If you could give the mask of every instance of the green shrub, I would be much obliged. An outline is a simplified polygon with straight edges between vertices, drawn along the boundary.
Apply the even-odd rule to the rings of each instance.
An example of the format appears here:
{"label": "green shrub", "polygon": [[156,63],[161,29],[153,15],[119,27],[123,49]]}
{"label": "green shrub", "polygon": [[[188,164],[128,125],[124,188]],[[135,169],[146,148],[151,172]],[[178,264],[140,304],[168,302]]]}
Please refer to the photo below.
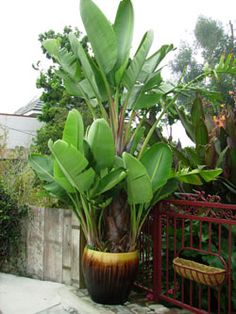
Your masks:
{"label": "green shrub", "polygon": [[17,257],[21,252],[21,245],[22,224],[24,220],[28,214],[28,206],[19,206],[16,201],[16,200],[11,197],[6,191],[2,182],[0,180],[0,268],[5,264]]}

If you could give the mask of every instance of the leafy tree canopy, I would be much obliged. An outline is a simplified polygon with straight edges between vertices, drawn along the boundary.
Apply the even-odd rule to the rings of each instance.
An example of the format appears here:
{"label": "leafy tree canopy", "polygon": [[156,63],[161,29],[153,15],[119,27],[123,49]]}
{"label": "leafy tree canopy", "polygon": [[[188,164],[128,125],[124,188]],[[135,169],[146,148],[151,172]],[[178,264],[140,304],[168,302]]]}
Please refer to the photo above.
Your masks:
{"label": "leafy tree canopy", "polygon": [[[46,70],[40,68],[40,60],[32,67],[40,73],[36,83],[37,88],[41,89],[42,93],[40,97],[43,103],[42,112],[38,119],[46,124],[37,132],[37,136],[35,142],[35,149],[42,153],[48,153],[48,148],[47,143],[50,138],[54,140],[61,136],[62,132],[68,112],[73,108],[79,108],[80,112],[82,112],[86,126],[91,120],[91,116],[88,111],[86,106],[83,106],[83,100],[78,97],[69,95],[64,86],[62,80],[57,73],[60,69],[60,66],[55,59],[48,54],[45,48],[41,45],[42,53],[51,61],[51,65]],[[77,28],[73,29],[71,26],[66,26],[62,33],[56,33],[53,29],[39,35],[40,44],[47,39],[58,39],[62,46],[69,51],[71,51],[71,47],[68,38],[68,34],[72,32],[80,41],[83,47],[88,51],[88,46],[87,37],[83,37],[81,32]]]}
{"label": "leafy tree canopy", "polygon": [[[213,67],[219,63],[221,56],[231,54],[235,57],[236,53],[235,37],[234,36],[233,26],[231,22],[229,24],[229,31],[226,30],[221,23],[208,17],[200,16],[197,21],[194,31],[194,39],[193,43],[183,42],[182,43],[174,60],[171,64],[171,69],[176,75],[178,79],[182,76],[183,83],[186,83],[198,76],[206,65]],[[235,83],[235,78],[231,77],[228,75],[222,75],[219,77],[213,77],[203,83],[203,88],[213,91],[216,91],[220,93],[220,99],[219,96],[215,102],[219,104],[224,103],[234,105],[229,94],[230,91],[234,90]],[[220,107],[215,104],[215,110]]]}

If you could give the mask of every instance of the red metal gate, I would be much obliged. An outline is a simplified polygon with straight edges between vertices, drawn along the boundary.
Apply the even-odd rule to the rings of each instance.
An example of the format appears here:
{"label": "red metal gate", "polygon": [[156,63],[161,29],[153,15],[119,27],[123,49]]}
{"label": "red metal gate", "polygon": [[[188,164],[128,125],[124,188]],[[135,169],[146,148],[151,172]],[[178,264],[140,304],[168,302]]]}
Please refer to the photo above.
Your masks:
{"label": "red metal gate", "polygon": [[[189,310],[195,313],[226,313],[231,314],[236,313],[236,205],[226,205],[218,203],[186,200],[168,200],[162,202],[154,209],[145,226],[140,238],[140,275],[137,283],[158,301],[165,301]],[[174,269],[172,261],[184,263]],[[209,265],[215,268],[206,267],[202,265]]]}

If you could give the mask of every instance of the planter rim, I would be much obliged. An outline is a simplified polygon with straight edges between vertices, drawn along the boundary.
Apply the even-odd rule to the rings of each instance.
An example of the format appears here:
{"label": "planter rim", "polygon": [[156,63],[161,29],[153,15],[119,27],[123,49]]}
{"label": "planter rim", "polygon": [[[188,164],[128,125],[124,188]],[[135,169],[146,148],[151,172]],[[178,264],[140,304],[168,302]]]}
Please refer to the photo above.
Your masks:
{"label": "planter rim", "polygon": [[93,249],[91,249],[86,246],[84,249],[84,254],[88,255],[93,258],[95,259],[110,260],[110,261],[113,260],[113,261],[119,259],[120,261],[124,260],[123,261],[133,260],[136,256],[138,259],[139,254],[138,250],[133,251],[129,252],[121,252],[117,253],[109,252],[98,251]]}

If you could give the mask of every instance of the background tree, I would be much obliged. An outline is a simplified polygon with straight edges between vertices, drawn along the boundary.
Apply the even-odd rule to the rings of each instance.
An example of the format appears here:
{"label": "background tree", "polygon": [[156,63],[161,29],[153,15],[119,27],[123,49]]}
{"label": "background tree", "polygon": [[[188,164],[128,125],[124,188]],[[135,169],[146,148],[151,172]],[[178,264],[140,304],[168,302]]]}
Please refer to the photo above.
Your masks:
{"label": "background tree", "polygon": [[[61,137],[68,111],[73,108],[78,108],[82,114],[86,125],[91,122],[91,116],[86,106],[83,106],[83,100],[78,97],[69,95],[62,83],[62,79],[59,77],[58,72],[61,68],[57,61],[50,56],[41,44],[42,51],[46,58],[50,60],[51,65],[49,65],[47,69],[41,69],[40,65],[41,61],[38,61],[36,65],[32,65],[34,69],[40,72],[39,77],[36,82],[37,88],[42,89],[42,93],[40,99],[43,103],[42,112],[38,119],[46,124],[38,131],[35,141],[35,149],[41,153],[48,153],[48,146],[47,144],[49,139],[55,140],[56,138]],[[39,35],[39,39],[40,43],[47,39],[51,39],[55,38],[59,40],[61,44],[66,50],[71,51],[71,49],[67,35],[72,32],[78,38],[85,49],[88,50],[87,37],[83,37],[81,32],[77,28],[73,29],[69,26],[66,26],[62,33],[56,33],[53,29]]]}
{"label": "background tree", "polygon": [[[220,22],[207,17],[200,16],[197,21],[194,31],[194,40],[192,44],[187,42],[182,42],[179,51],[171,65],[172,72],[176,74],[178,79],[182,76],[183,83],[186,83],[199,75],[206,64],[213,68],[218,63],[222,55],[232,54],[234,57],[236,54],[236,49],[233,25],[229,21],[229,31],[226,30]],[[203,83],[203,87],[219,92],[221,96],[219,100],[224,103],[233,106],[234,104],[228,92],[234,90],[236,80],[228,75],[222,75],[219,77],[213,77]],[[216,111],[219,107],[215,105],[214,110]]]}

